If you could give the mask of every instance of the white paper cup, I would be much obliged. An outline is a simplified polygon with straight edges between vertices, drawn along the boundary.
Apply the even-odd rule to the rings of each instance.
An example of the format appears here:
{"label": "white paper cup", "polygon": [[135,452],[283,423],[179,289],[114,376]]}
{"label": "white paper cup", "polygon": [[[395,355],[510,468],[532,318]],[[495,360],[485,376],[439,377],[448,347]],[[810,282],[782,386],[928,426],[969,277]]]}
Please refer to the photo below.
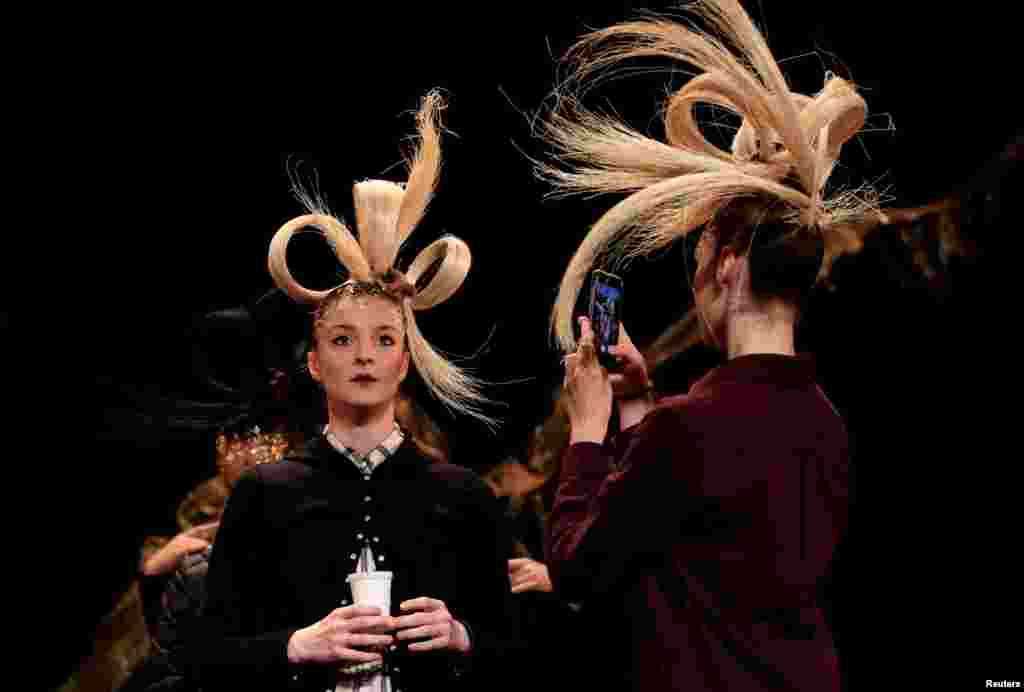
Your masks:
{"label": "white paper cup", "polygon": [[392,571],[376,571],[375,572],[357,573],[348,574],[347,578],[352,594],[353,604],[359,606],[379,607],[383,616],[390,616],[390,593],[392,578]]}

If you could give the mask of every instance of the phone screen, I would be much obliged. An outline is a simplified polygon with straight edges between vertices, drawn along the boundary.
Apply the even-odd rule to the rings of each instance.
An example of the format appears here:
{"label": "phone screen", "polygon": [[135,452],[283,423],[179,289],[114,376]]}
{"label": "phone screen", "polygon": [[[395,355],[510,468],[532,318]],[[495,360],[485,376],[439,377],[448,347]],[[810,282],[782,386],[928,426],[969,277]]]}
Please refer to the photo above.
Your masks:
{"label": "phone screen", "polygon": [[607,352],[608,347],[618,343],[619,335],[619,327],[622,316],[623,283],[621,277],[597,269],[592,276],[589,317],[595,336],[595,344],[599,361],[607,368],[616,367],[616,359]]}

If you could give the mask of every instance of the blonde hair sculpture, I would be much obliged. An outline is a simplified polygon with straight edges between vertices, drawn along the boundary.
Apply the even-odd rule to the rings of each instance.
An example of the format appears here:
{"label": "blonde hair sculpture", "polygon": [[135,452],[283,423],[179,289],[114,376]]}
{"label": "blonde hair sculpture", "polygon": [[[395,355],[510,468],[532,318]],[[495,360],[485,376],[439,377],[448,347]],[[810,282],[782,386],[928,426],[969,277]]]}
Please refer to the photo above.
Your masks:
{"label": "blonde hair sculpture", "polygon": [[[587,34],[571,48],[565,60],[573,67],[569,78],[556,92],[557,102],[543,125],[542,136],[552,146],[556,164],[538,164],[538,173],[553,184],[556,194],[589,193],[628,193],[627,197],[602,216],[586,235],[563,276],[552,315],[552,329],[559,346],[566,351],[576,348],[571,319],[576,300],[588,272],[595,266],[615,266],[652,253],[708,223],[733,199],[758,196],[784,204],[793,230],[817,229],[824,240],[824,258],[817,280],[825,279],[836,257],[860,250],[865,233],[887,220],[869,188],[850,190],[827,198],[824,189],[844,144],[862,128],[867,115],[866,103],[850,82],[827,73],[823,89],[812,97],[791,91],[765,40],[737,0],[699,0],[688,7],[709,27],[706,31],[661,18],[627,22]],[[592,84],[615,74],[611,69],[627,59],[655,57],[680,61],[697,68],[698,74],[669,98],[663,114],[667,143],[641,134],[615,118],[586,110],[579,102],[580,85],[592,78]],[[724,108],[742,119],[728,152],[706,140],[694,115],[694,106],[702,103]]]}
{"label": "blonde hair sculpture", "polygon": [[[489,424],[496,422],[482,412],[481,405],[488,401],[482,394],[483,382],[451,362],[429,344],[417,326],[416,312],[434,307],[451,297],[463,283],[471,266],[471,253],[465,242],[449,234],[431,243],[418,254],[404,273],[394,266],[399,250],[423,217],[435,191],[441,167],[440,114],[445,105],[441,94],[435,90],[424,96],[416,117],[417,129],[414,151],[408,162],[408,180],[403,184],[380,180],[367,180],[354,184],[353,193],[358,240],[343,223],[306,195],[298,194],[310,212],[287,222],[277,231],[270,244],[268,266],[276,285],[299,303],[318,306],[340,289],[354,285],[368,285],[400,303],[412,362],[431,393],[452,410],[471,415]],[[348,273],[349,279],[335,289],[316,291],[301,286],[292,276],[286,262],[287,246],[294,234],[310,226],[321,232]],[[416,290],[417,281],[438,262],[437,270],[422,289]]]}

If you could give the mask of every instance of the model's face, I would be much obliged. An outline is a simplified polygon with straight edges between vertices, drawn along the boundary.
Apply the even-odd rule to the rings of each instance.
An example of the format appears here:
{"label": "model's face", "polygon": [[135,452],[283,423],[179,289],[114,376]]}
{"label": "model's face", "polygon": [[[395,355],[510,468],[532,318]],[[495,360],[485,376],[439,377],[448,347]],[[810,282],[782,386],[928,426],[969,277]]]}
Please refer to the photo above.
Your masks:
{"label": "model's face", "polygon": [[402,315],[398,305],[380,296],[345,296],[338,300],[322,317],[316,332],[315,348],[309,352],[309,370],[314,379],[323,385],[329,402],[361,407],[373,407],[392,401],[397,397],[400,384],[408,374],[409,354],[406,348]]}

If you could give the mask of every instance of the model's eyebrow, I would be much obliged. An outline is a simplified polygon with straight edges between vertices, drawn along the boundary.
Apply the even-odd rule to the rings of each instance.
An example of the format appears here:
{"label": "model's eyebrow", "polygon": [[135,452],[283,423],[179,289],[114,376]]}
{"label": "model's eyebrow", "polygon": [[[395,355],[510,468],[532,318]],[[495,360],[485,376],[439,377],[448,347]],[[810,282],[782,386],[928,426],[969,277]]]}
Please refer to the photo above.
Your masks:
{"label": "model's eyebrow", "polygon": [[[326,329],[331,330],[356,330],[356,327],[350,324],[344,323],[335,323],[326,325]],[[390,331],[399,332],[401,331],[398,326],[391,324],[381,324],[373,328],[377,331]]]}

